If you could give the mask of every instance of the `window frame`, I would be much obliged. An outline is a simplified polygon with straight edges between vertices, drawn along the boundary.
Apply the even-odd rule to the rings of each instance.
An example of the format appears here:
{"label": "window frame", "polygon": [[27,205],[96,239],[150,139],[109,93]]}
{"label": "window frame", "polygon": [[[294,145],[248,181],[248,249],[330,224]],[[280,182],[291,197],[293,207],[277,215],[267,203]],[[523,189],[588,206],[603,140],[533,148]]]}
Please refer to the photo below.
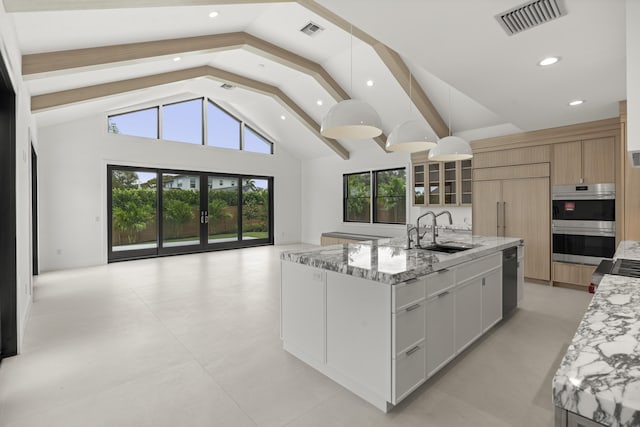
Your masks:
{"label": "window frame", "polygon": [[[405,166],[390,168],[365,171],[348,173],[343,174],[343,223],[377,224],[396,225],[407,225],[407,215],[409,212],[406,206],[407,202],[407,168]],[[377,175],[378,173],[383,172],[395,171],[396,170],[404,170],[405,174],[405,193],[404,197],[405,207],[405,215],[404,222],[384,222],[378,220],[377,209],[378,204]],[[369,197],[370,201],[369,206],[369,221],[365,221],[351,220],[347,219],[348,193],[349,195],[348,180],[349,176],[358,175],[363,175],[368,173],[370,182],[369,193]]]}
{"label": "window frame", "polygon": [[[161,115],[160,111],[161,109],[161,105],[154,105],[156,106],[147,107],[115,114],[107,115],[107,133],[113,135],[120,135],[151,139],[160,140],[161,122]],[[151,109],[156,109],[156,137],[150,137],[142,136],[111,132],[109,130],[110,122],[109,124],[111,118],[114,117],[126,115],[148,110],[153,110]]]}
{"label": "window frame", "polygon": [[[205,96],[158,104],[153,106],[139,109],[112,114],[107,114],[107,133],[114,135],[122,135],[140,137],[140,136],[125,134],[118,134],[109,132],[109,123],[111,118],[135,113],[152,109],[156,109],[156,137],[141,137],[163,141],[175,142],[192,145],[199,145],[212,148],[250,152],[258,154],[262,154],[275,155],[275,143],[269,138],[245,121],[237,117],[211,99]],[[163,107],[182,103],[191,102],[197,100],[201,100],[201,128],[202,136],[200,144],[196,144],[188,142],[171,140],[165,140],[163,133]],[[238,129],[238,148],[220,147],[208,144],[209,135],[208,116],[208,103],[210,103],[239,124]],[[256,136],[269,146],[269,153],[253,151],[249,151],[245,149],[245,128],[249,128]]]}

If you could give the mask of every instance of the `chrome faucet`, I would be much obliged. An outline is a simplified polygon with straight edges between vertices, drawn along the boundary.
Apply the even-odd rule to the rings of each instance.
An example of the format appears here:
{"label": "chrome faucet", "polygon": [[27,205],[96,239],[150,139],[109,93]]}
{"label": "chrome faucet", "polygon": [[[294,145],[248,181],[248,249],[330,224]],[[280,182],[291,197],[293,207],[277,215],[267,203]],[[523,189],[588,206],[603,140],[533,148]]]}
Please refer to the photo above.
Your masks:
{"label": "chrome faucet", "polygon": [[[433,221],[432,223],[434,231],[436,227],[436,214],[432,211],[428,211],[418,217],[416,221],[416,247],[421,247],[420,243],[426,232],[421,235],[420,234],[420,219],[428,215],[432,215],[433,217]],[[435,245],[435,235],[434,235],[432,240]]]}
{"label": "chrome faucet", "polygon": [[[437,214],[432,211],[428,211],[418,217],[416,223],[416,234],[417,236],[416,247],[421,247],[420,242],[426,232],[420,235],[420,219],[428,215],[432,215],[432,234],[431,245],[436,245],[436,237],[438,236],[437,225],[437,217],[441,216],[446,214],[449,219],[449,224],[451,225],[453,224],[451,212],[445,210]],[[408,230],[408,239],[410,233]]]}
{"label": "chrome faucet", "polygon": [[416,233],[417,239],[419,239],[418,231],[415,226],[408,224],[407,225],[407,240],[405,249],[409,250],[410,248],[411,250],[411,244],[413,241],[411,238],[411,234],[414,230]]}
{"label": "chrome faucet", "polygon": [[434,220],[434,228],[433,233],[432,244],[436,245],[436,237],[438,236],[437,227],[435,224],[436,220],[436,218],[440,216],[445,214],[448,216],[449,220],[449,225],[453,224],[452,216],[450,212],[446,210],[435,215]]}

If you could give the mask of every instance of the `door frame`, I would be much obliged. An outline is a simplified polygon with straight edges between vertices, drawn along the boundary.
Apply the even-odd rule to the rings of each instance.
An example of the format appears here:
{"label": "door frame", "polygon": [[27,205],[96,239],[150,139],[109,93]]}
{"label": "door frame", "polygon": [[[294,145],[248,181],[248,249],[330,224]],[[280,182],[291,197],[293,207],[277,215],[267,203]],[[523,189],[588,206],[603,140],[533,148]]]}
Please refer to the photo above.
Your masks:
{"label": "door frame", "polygon": [[17,228],[16,219],[16,96],[4,61],[0,54],[0,171],[0,224],[3,224],[3,229],[0,235],[0,359],[17,354],[17,344],[18,340],[17,325],[17,266],[16,243]]}
{"label": "door frame", "polygon": [[38,157],[32,142],[31,143],[31,202],[32,224],[32,275],[36,277],[39,273],[39,264],[38,221],[38,184],[37,175],[38,177],[37,169]]}

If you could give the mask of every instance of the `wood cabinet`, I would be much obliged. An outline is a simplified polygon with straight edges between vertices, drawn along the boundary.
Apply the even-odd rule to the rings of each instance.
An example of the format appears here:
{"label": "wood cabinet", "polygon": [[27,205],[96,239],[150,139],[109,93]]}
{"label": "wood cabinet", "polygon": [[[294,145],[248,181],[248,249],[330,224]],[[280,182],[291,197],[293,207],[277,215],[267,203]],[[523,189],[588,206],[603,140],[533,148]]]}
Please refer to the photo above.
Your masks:
{"label": "wood cabinet", "polygon": [[615,183],[615,137],[605,137],[564,143],[554,144],[553,149],[552,174],[552,185],[562,185],[604,183]]}
{"label": "wood cabinet", "polygon": [[444,162],[428,162],[425,155],[418,153],[418,155],[412,155],[412,206],[451,206],[470,205],[472,201],[472,160]]}
{"label": "wood cabinet", "polygon": [[473,203],[472,207],[473,223],[473,233],[479,235],[511,237],[518,237],[523,238],[527,250],[525,254],[525,277],[541,280],[550,280],[551,247],[550,236],[550,205],[549,178],[545,177],[530,178],[520,178],[480,181],[473,181]]}
{"label": "wood cabinet", "polygon": [[592,275],[597,266],[566,263],[557,262],[553,262],[553,281],[555,282],[569,284],[578,286],[582,288],[587,289],[591,282]]}

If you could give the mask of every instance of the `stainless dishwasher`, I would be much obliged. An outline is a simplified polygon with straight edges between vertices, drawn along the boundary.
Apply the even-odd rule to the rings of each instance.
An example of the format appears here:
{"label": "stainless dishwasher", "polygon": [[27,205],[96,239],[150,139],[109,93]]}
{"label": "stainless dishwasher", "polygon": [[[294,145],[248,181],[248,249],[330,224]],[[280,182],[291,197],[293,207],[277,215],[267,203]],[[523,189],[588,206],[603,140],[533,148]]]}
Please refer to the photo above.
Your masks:
{"label": "stainless dishwasher", "polygon": [[503,250],[502,265],[502,285],[503,289],[502,296],[502,304],[503,308],[502,313],[504,317],[514,309],[516,308],[518,299],[517,294],[517,247],[513,247]]}

